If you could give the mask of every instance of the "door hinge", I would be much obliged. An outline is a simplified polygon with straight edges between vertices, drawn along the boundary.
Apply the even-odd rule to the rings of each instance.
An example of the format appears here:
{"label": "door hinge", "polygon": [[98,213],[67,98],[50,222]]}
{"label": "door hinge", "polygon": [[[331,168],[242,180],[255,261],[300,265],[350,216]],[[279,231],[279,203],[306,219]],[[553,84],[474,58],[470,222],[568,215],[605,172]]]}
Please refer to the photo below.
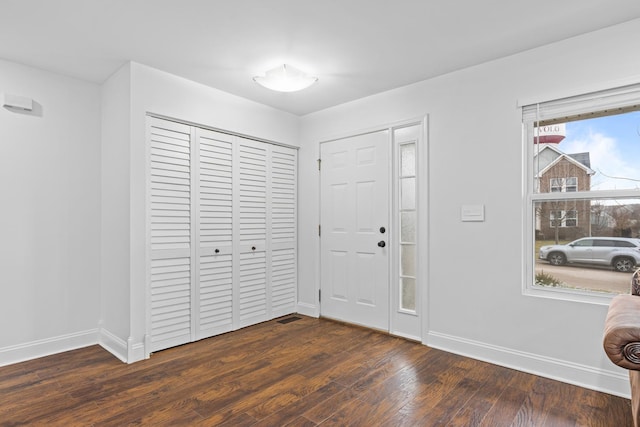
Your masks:
{"label": "door hinge", "polygon": [[321,225],[319,225],[318,228],[318,234],[320,238],[321,235]]}
{"label": "door hinge", "polygon": [[321,168],[321,159],[317,159],[318,165],[318,169],[320,172]]}
{"label": "door hinge", "polygon": [[321,291],[319,288],[319,302],[321,302]]}

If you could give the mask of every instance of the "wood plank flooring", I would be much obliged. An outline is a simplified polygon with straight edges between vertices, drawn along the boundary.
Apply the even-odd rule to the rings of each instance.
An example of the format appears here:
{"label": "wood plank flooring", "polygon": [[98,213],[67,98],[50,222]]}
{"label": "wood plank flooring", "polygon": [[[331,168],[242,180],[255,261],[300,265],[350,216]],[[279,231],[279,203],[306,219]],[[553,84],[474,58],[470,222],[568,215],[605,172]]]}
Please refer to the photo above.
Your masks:
{"label": "wood plank flooring", "polygon": [[156,353],[148,360],[129,365],[123,364],[98,345],[0,368],[0,426],[34,425],[53,426],[269,426],[587,426],[632,426],[631,411],[628,400],[451,354],[391,336],[326,320],[300,316],[300,320],[284,324],[275,320],[227,334]]}

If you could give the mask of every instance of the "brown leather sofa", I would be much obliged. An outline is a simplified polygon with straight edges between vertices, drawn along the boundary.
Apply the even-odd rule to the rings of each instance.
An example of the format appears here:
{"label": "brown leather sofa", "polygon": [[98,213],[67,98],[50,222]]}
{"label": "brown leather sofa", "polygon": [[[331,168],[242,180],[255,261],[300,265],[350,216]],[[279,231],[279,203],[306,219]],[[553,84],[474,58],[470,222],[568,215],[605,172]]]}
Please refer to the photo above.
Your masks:
{"label": "brown leather sofa", "polygon": [[631,294],[622,294],[613,298],[609,307],[605,324],[603,347],[610,360],[617,365],[629,370],[631,393],[631,401],[633,417],[635,427],[640,427],[640,269],[632,275],[631,288]]}

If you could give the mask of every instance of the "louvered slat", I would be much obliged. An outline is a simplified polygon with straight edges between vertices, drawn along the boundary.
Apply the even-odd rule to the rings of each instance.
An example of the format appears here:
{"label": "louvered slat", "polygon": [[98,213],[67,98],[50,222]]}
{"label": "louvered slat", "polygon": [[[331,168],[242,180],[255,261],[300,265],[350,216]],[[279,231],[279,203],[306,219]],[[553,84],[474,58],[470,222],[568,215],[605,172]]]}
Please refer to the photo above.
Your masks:
{"label": "louvered slat", "polygon": [[199,178],[198,182],[199,196],[199,237],[200,243],[199,294],[197,318],[197,340],[228,331],[233,330],[233,175],[233,137],[223,133],[199,129],[198,134],[199,160]]}
{"label": "louvered slat", "polygon": [[[190,222],[191,200],[189,152],[190,140],[190,127],[151,118],[150,139],[150,147],[151,151],[150,166],[151,171],[150,182],[151,238],[151,250],[176,249],[190,249]],[[162,150],[165,155],[161,156],[154,155],[158,150]],[[171,151],[162,147],[170,147]],[[184,219],[176,222],[176,218]],[[174,155],[180,157],[170,157]]]}
{"label": "louvered slat", "polygon": [[267,177],[268,146],[254,141],[240,140],[237,148],[238,154],[238,177],[239,181],[238,190],[238,240],[240,251],[239,261],[238,292],[238,311],[239,326],[244,326],[267,319],[267,260],[266,256],[267,226]]}
{"label": "louvered slat", "polygon": [[150,137],[150,165],[149,186],[150,220],[150,245],[151,261],[150,270],[151,352],[185,343],[191,340],[191,234],[190,137],[190,127],[157,119],[150,119],[149,131]]}
{"label": "louvered slat", "polygon": [[296,237],[296,154],[295,150],[288,149],[280,147],[274,147],[272,150],[271,209],[272,234],[271,237],[273,243],[277,243],[294,241]]}
{"label": "louvered slat", "polygon": [[219,256],[200,256],[200,283],[199,318],[200,332],[212,331],[214,333],[221,333],[220,330],[231,330],[233,326],[233,288],[232,255],[230,254]]}
{"label": "louvered slat", "polygon": [[273,250],[271,256],[271,305],[273,312],[277,313],[286,312],[290,312],[295,309],[296,297],[296,252],[294,248],[288,249]]}
{"label": "louvered slat", "polygon": [[269,299],[272,318],[294,312],[296,308],[297,266],[296,202],[297,194],[296,182],[297,170],[297,151],[286,147],[272,146],[270,156],[270,228],[270,290]]}
{"label": "louvered slat", "polygon": [[190,257],[183,258],[157,259],[151,261],[151,335],[152,351],[177,345],[190,341],[191,289]]}

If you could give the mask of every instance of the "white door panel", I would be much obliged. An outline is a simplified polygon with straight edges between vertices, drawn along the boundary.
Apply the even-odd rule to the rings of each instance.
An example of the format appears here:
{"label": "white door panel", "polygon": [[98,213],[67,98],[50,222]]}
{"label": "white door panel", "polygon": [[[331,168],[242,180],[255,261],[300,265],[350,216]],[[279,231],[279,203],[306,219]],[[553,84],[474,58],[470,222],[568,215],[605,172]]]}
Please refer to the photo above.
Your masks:
{"label": "white door panel", "polygon": [[150,351],[182,344],[191,341],[192,326],[191,322],[192,296],[191,282],[193,274],[192,249],[192,241],[190,227],[192,211],[192,191],[190,179],[191,137],[191,130],[188,126],[151,118],[149,128],[149,148],[150,152],[148,181],[149,189],[149,244],[150,254],[149,277],[151,336]]}
{"label": "white door panel", "polygon": [[268,145],[246,139],[239,139],[237,146],[238,163],[237,174],[237,191],[238,234],[236,243],[239,251],[238,280],[238,294],[236,316],[237,324],[241,327],[267,320],[268,316],[267,283],[268,269],[266,251],[267,234],[270,227],[268,220],[268,196],[267,189],[269,185]]}
{"label": "white door panel", "polygon": [[321,144],[322,169],[321,174],[321,288],[322,294],[321,315],[388,331],[389,307],[389,262],[387,249],[377,246],[380,241],[388,242],[388,234],[380,233],[380,226],[389,229],[389,134],[386,130]]}
{"label": "white door panel", "polygon": [[198,167],[193,169],[197,174],[198,195],[198,205],[196,223],[196,238],[199,244],[198,280],[194,283],[197,287],[196,298],[194,302],[195,332],[194,339],[200,339],[233,330],[233,270],[234,266],[233,247],[233,164],[234,160],[233,145],[233,137],[228,134],[197,128],[196,137],[198,144]]}

